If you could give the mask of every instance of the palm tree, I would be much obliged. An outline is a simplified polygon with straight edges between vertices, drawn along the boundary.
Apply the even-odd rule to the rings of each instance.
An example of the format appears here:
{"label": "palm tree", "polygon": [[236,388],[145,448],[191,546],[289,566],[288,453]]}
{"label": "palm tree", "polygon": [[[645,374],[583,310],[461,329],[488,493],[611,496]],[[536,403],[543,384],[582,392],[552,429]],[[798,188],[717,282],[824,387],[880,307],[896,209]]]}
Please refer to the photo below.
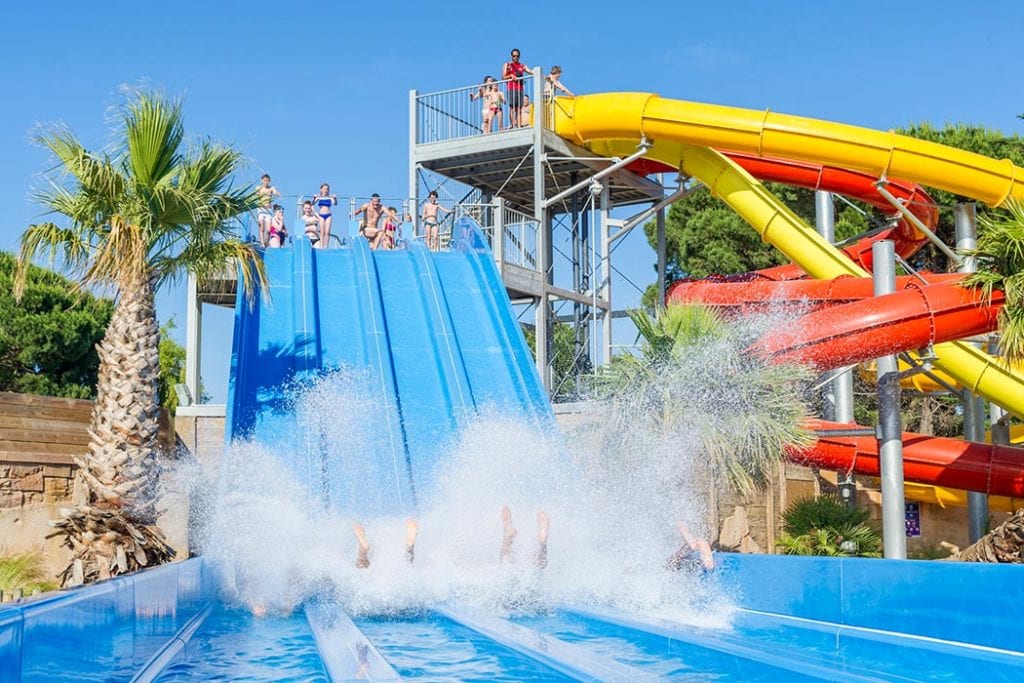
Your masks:
{"label": "palm tree", "polygon": [[1008,519],[973,544],[945,559],[972,562],[1013,563],[1024,564],[1024,507],[1013,513]]}
{"label": "palm tree", "polygon": [[[993,291],[1002,289],[1005,299],[998,318],[1001,351],[1010,362],[1024,360],[1024,203],[1012,199],[1006,203],[1006,213],[983,217],[980,221],[977,248],[967,254],[976,258],[978,271],[965,278],[965,285],[979,287],[990,297]],[[1007,520],[970,546],[953,555],[950,559],[967,561],[1024,563],[1024,510],[1018,510]]]}
{"label": "palm tree", "polygon": [[199,279],[237,265],[244,290],[251,297],[265,286],[264,268],[254,247],[234,236],[233,222],[258,204],[252,188],[234,188],[231,178],[243,161],[238,151],[206,140],[185,144],[181,102],[158,93],[138,92],[129,94],[119,112],[117,147],[109,151],[89,152],[67,127],[54,126],[37,138],[57,159],[57,171],[36,198],[47,210],[67,218],[64,228],[50,222],[31,225],[22,235],[15,295],[21,297],[31,259],[40,254],[59,259],[81,285],[111,288],[117,304],[98,351],[100,360],[96,403],[92,415],[88,454],[74,459],[78,467],[76,505],[51,524],[73,552],[73,559],[62,575],[63,584],[87,582],[170,560],[174,553],[156,525],[159,335],[153,299],[160,284],[192,271]]}
{"label": "palm tree", "polygon": [[765,485],[771,467],[781,459],[785,445],[809,445],[811,436],[801,423],[809,414],[799,389],[810,376],[804,368],[787,364],[771,364],[744,351],[758,334],[754,328],[727,321],[712,309],[697,304],[664,308],[654,318],[645,311],[630,311],[640,342],[640,355],[617,355],[611,364],[591,379],[596,394],[618,404],[611,414],[633,424],[622,424],[622,429],[639,428],[657,430],[682,442],[695,444],[706,460],[713,475],[724,476],[737,491],[746,495]]}

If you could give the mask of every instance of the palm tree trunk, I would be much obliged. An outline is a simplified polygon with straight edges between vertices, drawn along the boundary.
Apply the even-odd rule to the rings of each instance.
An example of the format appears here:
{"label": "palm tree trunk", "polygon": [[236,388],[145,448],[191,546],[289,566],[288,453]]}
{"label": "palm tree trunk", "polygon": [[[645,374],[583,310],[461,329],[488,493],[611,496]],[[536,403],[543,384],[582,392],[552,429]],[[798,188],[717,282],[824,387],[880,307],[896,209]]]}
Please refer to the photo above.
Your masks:
{"label": "palm tree trunk", "polygon": [[1005,521],[973,544],[946,559],[959,561],[976,562],[1009,563],[1024,564],[1024,508],[1018,510]]}
{"label": "palm tree trunk", "polygon": [[159,331],[155,315],[153,283],[140,277],[139,282],[122,284],[119,300],[104,337],[97,348],[100,360],[96,402],[92,415],[88,455],[74,460],[78,466],[76,507],[62,511],[62,518],[52,523],[55,536],[61,536],[74,553],[74,559],[61,577],[66,586],[76,574],[87,582],[165,562],[173,557],[173,551],[156,525],[157,445],[158,426]]}

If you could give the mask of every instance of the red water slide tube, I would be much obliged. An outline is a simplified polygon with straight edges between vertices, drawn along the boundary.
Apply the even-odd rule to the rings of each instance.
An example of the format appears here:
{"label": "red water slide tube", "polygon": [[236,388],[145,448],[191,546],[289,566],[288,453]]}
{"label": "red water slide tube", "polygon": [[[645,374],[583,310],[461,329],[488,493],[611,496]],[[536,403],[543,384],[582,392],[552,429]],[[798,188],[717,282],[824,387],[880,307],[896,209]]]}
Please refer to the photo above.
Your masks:
{"label": "red water slide tube", "polygon": [[[739,153],[725,152],[729,157],[759,180],[776,182],[816,190],[825,190],[859,199],[884,211],[893,212],[895,208],[878,193],[875,184],[877,178],[861,172],[794,161],[764,158]],[[847,256],[867,270],[871,271],[871,245],[875,240],[892,239],[897,253],[904,258],[911,256],[925,244],[927,238],[905,218],[901,218],[894,227],[873,235],[843,249]],[[938,222],[938,210],[930,196],[920,185],[899,180],[889,180],[886,189],[906,204],[908,209],[930,229],[934,230]],[[757,271],[751,275],[759,279],[776,280],[792,280],[806,277],[805,272],[793,263]],[[676,170],[658,162],[641,159],[628,166],[632,170],[643,175],[658,172],[671,172]]]}
{"label": "red water slide tube", "polygon": [[[940,437],[928,437],[910,433],[903,433],[904,478],[908,481],[1012,497],[1024,497],[1024,459],[1021,448],[972,442]],[[852,468],[856,473],[872,476],[879,476],[879,461],[878,442],[874,436],[850,437],[819,436],[818,440],[808,448],[788,447],[788,457],[794,462],[826,469],[844,471]],[[835,429],[848,429],[850,425],[814,420],[810,426],[815,431]]]}
{"label": "red water slide tube", "polygon": [[[678,281],[671,286],[665,296],[669,304],[701,303],[713,306],[729,314],[748,314],[766,310],[777,311],[791,310],[794,314],[805,313],[820,309],[862,300],[873,296],[873,283],[872,279],[849,276],[843,276],[828,280],[811,279],[779,281],[757,279],[748,281],[726,280],[714,278]],[[961,274],[944,274],[922,273],[928,284],[955,283],[963,278]],[[913,283],[921,285],[921,279],[914,276],[901,276],[896,279],[896,291],[905,289]]]}

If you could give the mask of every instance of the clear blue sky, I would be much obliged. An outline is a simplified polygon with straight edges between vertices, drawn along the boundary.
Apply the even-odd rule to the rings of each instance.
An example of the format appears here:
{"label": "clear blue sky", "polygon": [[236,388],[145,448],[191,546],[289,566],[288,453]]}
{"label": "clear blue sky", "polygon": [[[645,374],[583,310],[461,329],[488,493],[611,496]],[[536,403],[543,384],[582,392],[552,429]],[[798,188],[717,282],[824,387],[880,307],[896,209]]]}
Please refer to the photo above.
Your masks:
{"label": "clear blue sky", "polygon": [[[0,249],[15,249],[20,230],[41,216],[26,194],[49,164],[45,153],[28,142],[36,122],[67,121],[89,147],[107,141],[107,109],[118,103],[117,86],[145,80],[172,93],[185,93],[187,130],[240,146],[251,160],[253,179],[266,169],[284,192],[309,193],[325,178],[338,194],[406,193],[408,90],[432,91],[476,83],[484,74],[497,74],[511,47],[519,47],[527,65],[563,65],[563,81],[576,92],[651,91],[679,98],[788,112],[885,129],[916,121],[977,123],[1008,131],[1020,131],[1019,46],[1024,43],[1024,4],[1020,0],[900,2],[851,8],[825,2],[639,3],[604,2],[565,3],[574,10],[559,12],[551,2],[483,3],[202,2],[150,3],[139,2],[73,3],[58,0],[44,4],[21,2],[5,5],[2,69],[6,93],[0,113],[0,184],[5,204]],[[208,312],[204,380],[217,400],[225,396],[230,315]],[[636,230],[617,253],[617,265],[641,286],[653,280],[653,253]],[[180,338],[184,324],[183,288],[162,292],[157,305],[161,319],[177,316]],[[637,303],[633,298],[616,300],[616,307]]]}

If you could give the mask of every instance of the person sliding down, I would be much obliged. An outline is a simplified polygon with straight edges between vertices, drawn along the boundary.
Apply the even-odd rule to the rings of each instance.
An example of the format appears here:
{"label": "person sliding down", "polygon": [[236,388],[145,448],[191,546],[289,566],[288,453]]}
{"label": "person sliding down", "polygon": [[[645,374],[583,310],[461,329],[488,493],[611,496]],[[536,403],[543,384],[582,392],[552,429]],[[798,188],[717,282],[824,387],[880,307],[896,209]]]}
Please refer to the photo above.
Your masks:
{"label": "person sliding down", "polygon": [[[536,567],[542,569],[547,566],[548,548],[547,548],[550,524],[550,518],[544,510],[537,512],[537,549],[534,555],[533,562]],[[512,547],[518,532],[512,524],[510,507],[506,505],[502,507],[501,515],[503,530],[502,541],[499,553],[499,563],[507,561],[513,564]]]}
{"label": "person sliding down", "polygon": [[[371,548],[366,535],[364,527],[357,522],[353,527],[357,542],[357,555],[355,566],[359,569],[366,569],[370,567],[370,554]],[[411,565],[415,563],[415,547],[418,531],[418,522],[410,517],[406,522],[406,561]]]}

